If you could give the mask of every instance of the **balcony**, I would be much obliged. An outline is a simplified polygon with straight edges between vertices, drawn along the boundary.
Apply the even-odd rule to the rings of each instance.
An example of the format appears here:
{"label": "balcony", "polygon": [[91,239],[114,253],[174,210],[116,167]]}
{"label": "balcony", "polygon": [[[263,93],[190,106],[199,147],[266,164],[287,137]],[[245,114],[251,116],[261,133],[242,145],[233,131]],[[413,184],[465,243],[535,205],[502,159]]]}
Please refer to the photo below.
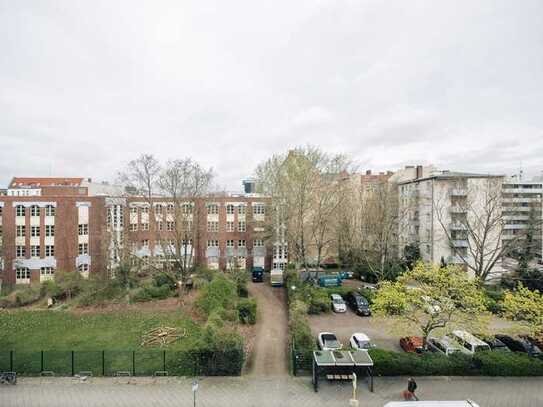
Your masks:
{"label": "balcony", "polygon": [[465,248],[469,247],[469,245],[468,240],[462,239],[456,239],[458,240],[453,240],[451,241],[451,245],[456,248]]}
{"label": "balcony", "polygon": [[459,206],[451,206],[449,210],[451,214],[452,213],[467,213],[467,209]]}
{"label": "balcony", "polygon": [[448,256],[446,260],[446,263],[449,264],[463,264],[465,263],[463,259],[459,256]]}
{"label": "balcony", "polygon": [[459,197],[463,197],[467,196],[467,189],[459,188],[453,188],[449,190],[449,195],[452,196]]}
{"label": "balcony", "polygon": [[466,225],[459,222],[454,222],[449,224],[449,229],[452,230],[467,230],[467,229]]}

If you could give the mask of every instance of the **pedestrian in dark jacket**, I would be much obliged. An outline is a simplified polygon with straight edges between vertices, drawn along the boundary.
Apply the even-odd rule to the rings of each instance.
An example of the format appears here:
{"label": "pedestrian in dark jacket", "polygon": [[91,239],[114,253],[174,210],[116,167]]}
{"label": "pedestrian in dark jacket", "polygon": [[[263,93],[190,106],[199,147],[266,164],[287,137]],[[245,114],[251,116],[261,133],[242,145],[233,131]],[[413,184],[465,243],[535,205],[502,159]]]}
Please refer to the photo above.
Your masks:
{"label": "pedestrian in dark jacket", "polygon": [[409,399],[413,399],[418,400],[417,395],[416,397],[415,392],[417,388],[417,384],[415,380],[411,377],[408,379],[407,394],[409,398]]}

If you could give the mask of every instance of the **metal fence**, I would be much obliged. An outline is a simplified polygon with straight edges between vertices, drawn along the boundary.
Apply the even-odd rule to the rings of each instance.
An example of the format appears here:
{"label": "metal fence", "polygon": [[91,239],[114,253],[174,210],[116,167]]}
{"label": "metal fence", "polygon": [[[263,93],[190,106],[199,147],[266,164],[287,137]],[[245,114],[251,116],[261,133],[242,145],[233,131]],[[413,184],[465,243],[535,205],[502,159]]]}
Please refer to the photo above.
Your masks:
{"label": "metal fence", "polygon": [[23,376],[53,375],[58,376],[73,376],[79,374],[98,376],[117,376],[121,375],[140,376],[166,375],[175,376],[231,376],[240,375],[244,360],[244,353],[243,349],[234,348],[226,351],[187,351],[141,350],[63,351],[0,351],[0,371],[11,371]]}
{"label": "metal fence", "polygon": [[291,354],[292,372],[294,376],[296,376],[302,373],[303,374],[310,375],[312,371],[313,351],[311,350],[297,350],[293,345],[291,348]]}

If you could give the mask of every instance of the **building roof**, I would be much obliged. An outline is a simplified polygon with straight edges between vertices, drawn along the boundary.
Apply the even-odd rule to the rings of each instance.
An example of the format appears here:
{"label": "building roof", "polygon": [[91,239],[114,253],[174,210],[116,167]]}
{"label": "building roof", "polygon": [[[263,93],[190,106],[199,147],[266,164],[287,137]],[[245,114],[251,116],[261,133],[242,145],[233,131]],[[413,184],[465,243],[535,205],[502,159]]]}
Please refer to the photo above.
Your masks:
{"label": "building roof", "polygon": [[14,177],[10,183],[8,187],[12,189],[21,188],[35,188],[51,186],[59,186],[76,187],[80,186],[84,179],[85,178],[75,178],[53,177]]}
{"label": "building roof", "polygon": [[398,183],[401,184],[406,184],[434,179],[441,180],[460,178],[502,178],[505,176],[503,175],[483,174],[465,172],[451,171],[441,171],[432,174],[426,177],[411,179]]}

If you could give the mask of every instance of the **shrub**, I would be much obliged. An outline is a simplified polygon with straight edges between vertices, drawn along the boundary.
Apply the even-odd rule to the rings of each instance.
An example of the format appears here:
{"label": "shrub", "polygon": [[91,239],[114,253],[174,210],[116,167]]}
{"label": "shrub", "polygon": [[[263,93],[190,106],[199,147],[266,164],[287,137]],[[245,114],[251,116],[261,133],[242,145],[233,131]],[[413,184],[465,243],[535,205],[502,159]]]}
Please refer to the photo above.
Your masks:
{"label": "shrub", "polygon": [[242,323],[247,324],[255,324],[257,317],[257,304],[255,298],[249,299],[242,299],[238,302],[237,307],[239,319]]}
{"label": "shrub", "polygon": [[68,272],[60,270],[55,272],[54,281],[56,285],[56,299],[62,299],[66,298],[70,299],[75,296],[80,292],[85,281],[78,272],[74,271]]}
{"label": "shrub", "polygon": [[474,364],[480,371],[482,375],[489,376],[543,376],[543,361],[538,359],[532,358],[525,354],[516,352],[491,352],[478,353],[474,355]]}
{"label": "shrub", "polygon": [[325,312],[329,312],[331,309],[331,303],[330,298],[326,290],[322,290],[317,288],[310,288],[310,296],[308,312],[310,314],[319,314]]}
{"label": "shrub", "polygon": [[153,300],[158,299],[163,299],[167,298],[172,294],[168,286],[157,287],[148,283],[135,290],[130,299],[134,302],[144,302]]}
{"label": "shrub", "polygon": [[233,308],[236,298],[236,287],[234,283],[222,275],[216,275],[211,282],[202,288],[199,297],[195,303],[196,307],[200,310],[207,316],[214,310],[218,308],[229,309]]}
{"label": "shrub", "polygon": [[502,305],[504,297],[504,291],[498,288],[490,288],[488,287],[484,289],[485,301],[486,308],[491,312],[495,314],[498,314],[502,312]]}
{"label": "shrub", "polygon": [[78,305],[85,305],[102,304],[108,301],[122,297],[126,293],[118,280],[92,280],[87,282],[77,298]]}
{"label": "shrub", "polygon": [[171,274],[166,272],[162,272],[160,273],[159,273],[153,277],[154,283],[157,287],[161,287],[166,286],[168,287],[170,291],[174,291],[177,287],[177,282],[176,277]]}
{"label": "shrub", "polygon": [[289,307],[289,328],[292,344],[296,350],[303,351],[314,349],[315,344],[307,318],[308,305],[299,300],[294,300]]}
{"label": "shrub", "polygon": [[4,297],[0,299],[0,308],[7,308],[18,307],[22,306],[29,305],[36,302],[42,298],[40,286],[36,285],[29,285],[17,289]]}

